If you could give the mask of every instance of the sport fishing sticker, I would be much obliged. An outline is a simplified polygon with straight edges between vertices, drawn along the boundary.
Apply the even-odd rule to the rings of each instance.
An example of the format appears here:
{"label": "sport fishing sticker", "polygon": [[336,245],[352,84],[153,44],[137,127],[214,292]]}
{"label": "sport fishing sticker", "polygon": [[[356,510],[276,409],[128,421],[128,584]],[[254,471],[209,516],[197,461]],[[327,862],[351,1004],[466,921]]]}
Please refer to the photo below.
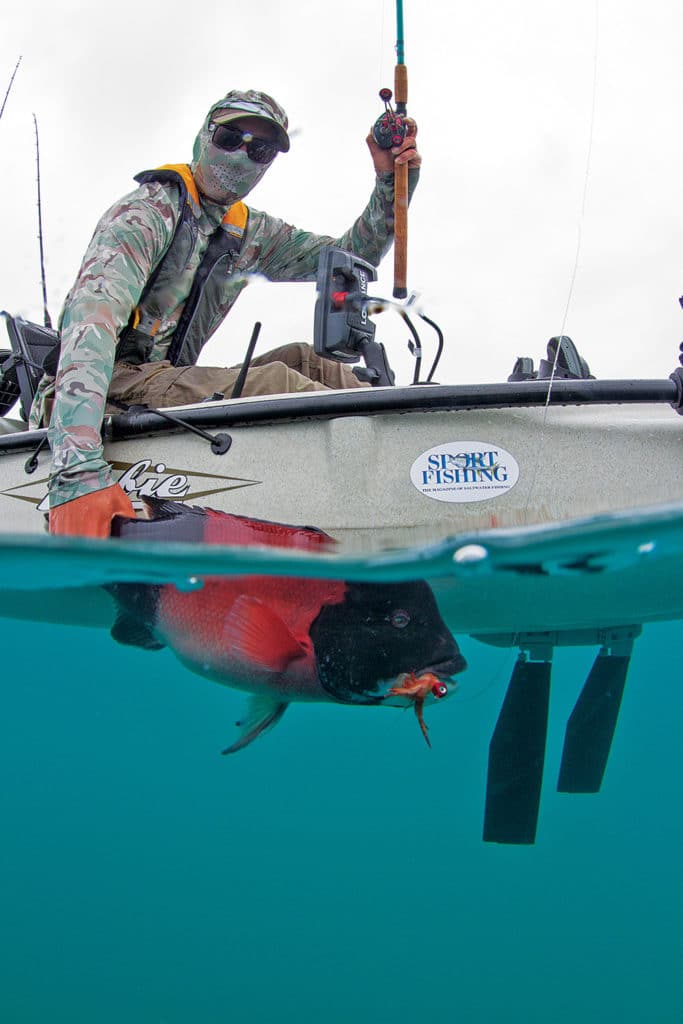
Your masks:
{"label": "sport fishing sticker", "polygon": [[411,480],[416,489],[429,498],[447,502],[469,502],[482,501],[497,497],[509,491],[517,482],[519,475],[519,467],[514,457],[503,448],[490,442],[473,440],[457,440],[438,445],[422,453],[414,462],[411,468]]}

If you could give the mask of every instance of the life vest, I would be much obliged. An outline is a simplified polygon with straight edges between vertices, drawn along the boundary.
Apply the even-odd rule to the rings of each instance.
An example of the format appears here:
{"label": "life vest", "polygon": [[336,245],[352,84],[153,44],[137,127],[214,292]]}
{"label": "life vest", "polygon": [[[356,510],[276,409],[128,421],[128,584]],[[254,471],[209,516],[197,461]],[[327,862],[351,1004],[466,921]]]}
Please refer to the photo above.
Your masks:
{"label": "life vest", "polygon": [[[148,361],[154,348],[155,335],[161,320],[151,317],[148,306],[154,308],[154,294],[164,281],[173,280],[185,271],[197,241],[200,199],[189,165],[164,165],[163,167],[139,173],[134,179],[141,184],[152,182],[176,185],[180,191],[180,215],[169,247],[148,279],[128,325],[121,333],[116,351],[116,360],[137,364]],[[220,318],[220,281],[225,281],[240,251],[248,217],[248,209],[244,203],[238,202],[228,209],[221,223],[210,237],[208,246],[193,276],[190,290],[171,340],[166,357],[173,364],[179,366],[194,365],[204,344]]]}

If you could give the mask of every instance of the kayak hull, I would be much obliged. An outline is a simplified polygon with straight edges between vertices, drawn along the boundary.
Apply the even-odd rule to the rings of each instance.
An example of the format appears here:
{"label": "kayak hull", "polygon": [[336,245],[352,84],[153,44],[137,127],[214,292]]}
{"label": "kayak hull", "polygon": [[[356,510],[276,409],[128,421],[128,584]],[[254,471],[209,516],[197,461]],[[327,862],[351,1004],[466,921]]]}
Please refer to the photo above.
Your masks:
{"label": "kayak hull", "polygon": [[[435,400],[414,411],[353,415],[353,392],[344,395],[351,403],[341,415],[309,414],[304,396],[274,396],[280,410],[291,399],[291,418],[249,421],[250,399],[234,403],[211,403],[211,437],[228,435],[228,451],[217,455],[210,440],[166,422],[162,431],[107,438],[104,453],[134,503],[147,496],[184,501],[246,516],[316,526],[335,536],[345,553],[419,546],[470,531],[559,523],[601,514],[683,501],[680,418],[663,404],[598,404],[509,408],[437,408],[438,386],[429,393]],[[32,445],[18,445],[19,432],[0,437],[7,445],[0,459],[0,533],[44,533],[49,454],[43,449],[32,472],[25,471]],[[191,422],[194,413],[207,419],[207,405],[171,410]],[[253,406],[267,410],[267,399],[260,398]],[[238,424],[233,423],[236,405],[242,414]],[[229,422],[222,426],[222,410]]]}

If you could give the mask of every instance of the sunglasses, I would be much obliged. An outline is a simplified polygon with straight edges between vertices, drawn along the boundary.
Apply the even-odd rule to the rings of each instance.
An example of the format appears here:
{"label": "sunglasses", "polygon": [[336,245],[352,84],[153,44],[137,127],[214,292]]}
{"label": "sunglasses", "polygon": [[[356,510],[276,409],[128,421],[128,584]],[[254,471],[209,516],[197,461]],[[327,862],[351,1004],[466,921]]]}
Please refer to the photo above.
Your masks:
{"label": "sunglasses", "polygon": [[215,125],[212,137],[213,144],[222,150],[230,152],[235,151],[245,144],[248,157],[254,162],[261,164],[268,164],[273,160],[279,151],[276,144],[254,136],[251,132],[242,130],[229,125]]}

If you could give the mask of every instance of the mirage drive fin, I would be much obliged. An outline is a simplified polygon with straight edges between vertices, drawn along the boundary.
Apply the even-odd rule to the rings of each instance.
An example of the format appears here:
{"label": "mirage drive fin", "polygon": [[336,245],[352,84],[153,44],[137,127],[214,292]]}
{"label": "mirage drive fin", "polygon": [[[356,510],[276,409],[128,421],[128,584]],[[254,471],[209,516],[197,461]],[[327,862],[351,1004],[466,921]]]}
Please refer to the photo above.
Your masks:
{"label": "mirage drive fin", "polygon": [[641,625],[633,624],[605,628],[522,634],[486,638],[491,643],[508,646],[513,639],[520,647],[520,653],[512,674],[490,745],[483,841],[507,844],[533,844],[536,836],[544,768],[553,651],[556,646],[587,646],[599,643],[600,649],[567,724],[557,790],[564,793],[598,793],[601,787],[615,733],[634,641],[640,635]]}
{"label": "mirage drive fin", "polygon": [[508,844],[531,844],[535,842],[540,803],[547,734],[551,675],[551,651],[538,650],[530,658],[525,651],[521,652],[515,665],[489,748],[488,774],[483,838],[485,842]]}

